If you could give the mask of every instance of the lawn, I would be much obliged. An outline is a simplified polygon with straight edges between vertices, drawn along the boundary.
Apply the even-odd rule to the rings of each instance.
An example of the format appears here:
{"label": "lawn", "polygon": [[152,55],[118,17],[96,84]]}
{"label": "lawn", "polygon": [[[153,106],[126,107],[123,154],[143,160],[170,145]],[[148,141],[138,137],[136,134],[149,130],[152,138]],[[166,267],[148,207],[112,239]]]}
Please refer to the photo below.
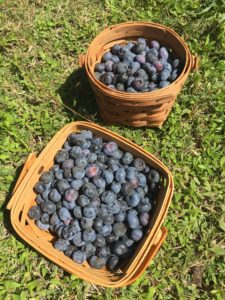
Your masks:
{"label": "lawn", "polygon": [[[225,189],[224,122],[225,34],[225,5],[223,0],[210,1],[190,0],[185,1],[169,0],[160,1],[109,0],[101,1],[73,0],[25,1],[0,0],[0,166],[0,299],[8,300],[43,299],[83,300],[140,299],[218,299],[225,299],[225,246],[224,242],[225,230],[225,206],[224,201]],[[40,152],[59,129],[73,120],[82,120],[82,116],[104,126],[134,141],[163,161],[174,174],[175,192],[165,223],[169,233],[165,243],[143,276],[130,286],[113,290],[92,285],[66,273],[20,241],[10,230],[8,216],[5,207],[22,165],[30,152]],[[106,26],[127,20],[138,20],[158,22],[173,28],[185,39],[193,54],[197,53],[201,58],[201,68],[190,75],[178,98],[168,119],[161,129],[142,128],[138,129],[106,125],[98,115],[95,100],[84,73],[78,66],[78,54],[84,52],[93,38]]]}

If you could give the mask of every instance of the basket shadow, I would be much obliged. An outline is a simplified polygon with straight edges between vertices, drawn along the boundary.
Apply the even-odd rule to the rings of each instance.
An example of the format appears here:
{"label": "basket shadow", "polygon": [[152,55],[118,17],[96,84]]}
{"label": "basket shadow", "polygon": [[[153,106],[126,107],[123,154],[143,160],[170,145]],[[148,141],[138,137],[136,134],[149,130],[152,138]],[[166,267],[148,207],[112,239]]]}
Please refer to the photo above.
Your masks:
{"label": "basket shadow", "polygon": [[77,118],[83,118],[83,120],[95,122],[94,121],[102,122],[100,116],[98,112],[98,107],[93,93],[91,87],[89,83],[84,69],[80,68],[75,70],[74,70],[60,87],[57,91],[65,107],[66,112],[70,115],[73,119],[75,114]]}

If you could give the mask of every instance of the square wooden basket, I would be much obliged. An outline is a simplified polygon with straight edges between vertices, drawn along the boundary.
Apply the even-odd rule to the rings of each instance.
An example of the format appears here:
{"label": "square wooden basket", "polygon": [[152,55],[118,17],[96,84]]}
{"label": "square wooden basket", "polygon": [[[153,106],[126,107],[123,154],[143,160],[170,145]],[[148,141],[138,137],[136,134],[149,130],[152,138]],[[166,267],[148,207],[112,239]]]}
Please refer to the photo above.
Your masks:
{"label": "square wooden basket", "polygon": [[[155,157],[138,146],[121,136],[95,124],[84,122],[75,122],[66,126],[59,131],[48,144],[37,158],[34,153],[29,155],[15,187],[13,195],[6,208],[10,210],[11,222],[13,227],[19,236],[36,250],[68,272],[77,276],[91,283],[107,287],[121,287],[132,283],[143,273],[161,246],[167,234],[167,230],[162,225],[171,201],[174,189],[172,176],[169,170]],[[78,132],[84,129],[88,130],[108,141],[112,140],[118,143],[119,147],[134,154],[136,156],[143,158],[147,164],[159,171],[163,179],[152,218],[145,235],[131,258],[121,264],[121,268],[115,272],[110,272],[105,269],[97,270],[91,268],[87,262],[81,265],[76,263],[62,252],[60,252],[52,246],[51,241],[54,237],[52,233],[40,230],[28,216],[28,211],[31,206],[35,204],[35,194],[33,190],[34,184],[38,181],[40,176],[43,171],[47,171],[54,163],[54,157],[56,153],[62,146],[71,132]]]}

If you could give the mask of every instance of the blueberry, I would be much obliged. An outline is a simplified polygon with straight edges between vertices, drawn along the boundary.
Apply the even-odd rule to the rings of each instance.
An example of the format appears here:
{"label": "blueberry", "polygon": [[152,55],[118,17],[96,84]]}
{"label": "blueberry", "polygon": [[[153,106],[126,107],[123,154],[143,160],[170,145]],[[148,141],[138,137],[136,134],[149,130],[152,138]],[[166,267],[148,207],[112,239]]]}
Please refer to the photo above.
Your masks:
{"label": "blueberry", "polygon": [[76,250],[77,250],[77,247],[73,245],[68,245],[65,251],[64,252],[65,255],[69,257],[71,257],[72,253]]}
{"label": "blueberry", "polygon": [[143,66],[143,68],[146,72],[148,75],[149,76],[150,76],[156,73],[157,71],[155,67],[150,63],[146,62]]}
{"label": "blueberry", "polygon": [[77,263],[82,264],[86,259],[86,254],[83,252],[79,250],[75,250],[77,251],[74,251],[72,255],[72,259]]}
{"label": "blueberry", "polygon": [[60,219],[60,220],[64,221],[71,220],[71,215],[68,209],[64,207],[60,208],[58,211],[58,215]]}
{"label": "blueberry", "polygon": [[[159,77],[158,73],[154,73],[156,74],[152,74],[151,77],[151,81],[155,83],[156,82],[158,81]],[[155,90],[155,88],[152,89]]]}
{"label": "blueberry", "polygon": [[50,224],[52,225],[56,225],[60,222],[60,218],[59,220],[58,216],[56,212],[54,212],[51,217],[50,220]]}
{"label": "blueberry", "polygon": [[128,196],[127,201],[128,205],[131,207],[135,207],[139,204],[140,200],[140,197],[138,193],[134,192],[132,194]]}
{"label": "blueberry", "polygon": [[104,257],[91,256],[89,260],[89,263],[92,268],[99,269],[103,268],[105,266],[106,260]]}
{"label": "blueberry", "polygon": [[108,214],[104,216],[103,219],[104,224],[107,224],[112,225],[114,222],[114,216],[112,214]]}
{"label": "blueberry", "polygon": [[57,171],[59,170],[59,165],[55,164],[57,165],[53,165],[49,170],[49,172],[53,173],[53,174]]}
{"label": "blueberry", "polygon": [[139,173],[137,177],[138,181],[138,186],[143,187],[145,186],[147,182],[146,177],[143,173]]}
{"label": "blueberry", "polygon": [[62,201],[63,207],[64,207],[70,210],[74,209],[75,205],[76,205],[75,202],[76,201],[69,201],[71,202],[64,200]]}
{"label": "blueberry", "polygon": [[180,62],[179,59],[174,59],[172,63],[172,68],[175,69],[179,66]]}
{"label": "blueberry", "polygon": [[70,169],[74,167],[74,160],[72,159],[69,159],[65,160],[62,164],[62,169],[66,170],[64,169]]}
{"label": "blueberry", "polygon": [[97,215],[99,218],[103,218],[108,212],[107,207],[105,204],[101,204],[98,209],[98,211]]}
{"label": "blueberry", "polygon": [[112,183],[112,182],[114,178],[113,172],[109,170],[105,170],[103,173],[103,175],[102,175],[106,182],[108,184]]}
{"label": "blueberry", "polygon": [[133,164],[134,168],[138,171],[140,172],[144,170],[146,166],[146,164],[144,160],[140,158],[136,158],[135,160],[134,158]]}
{"label": "blueberry", "polygon": [[126,213],[122,211],[119,212],[119,213],[115,215],[115,222],[121,223],[119,222],[124,222],[126,218]]}
{"label": "blueberry", "polygon": [[113,226],[113,231],[116,236],[121,237],[125,234],[127,229],[124,223],[115,223]]}
{"label": "blueberry", "polygon": [[134,243],[135,242],[131,239],[127,237],[129,236],[125,235],[122,237],[122,240],[126,245],[128,248],[132,246]]}
{"label": "blueberry", "polygon": [[107,166],[99,161],[96,161],[95,164],[99,169],[100,171],[104,171],[107,167]]}
{"label": "blueberry", "polygon": [[43,224],[40,220],[36,220],[36,224],[39,229],[44,230],[45,230],[45,231],[49,229],[49,224]]}
{"label": "blueberry", "polygon": [[100,171],[98,166],[94,164],[93,165],[89,165],[86,169],[86,176],[89,178],[91,178],[99,175],[100,172],[98,171]]}
{"label": "blueberry", "polygon": [[112,53],[108,52],[104,53],[101,60],[103,61],[101,62],[106,62],[111,60],[112,56]]}
{"label": "blueberry", "polygon": [[66,179],[68,181],[72,181],[73,179],[71,169],[66,169],[63,171],[63,175],[64,179]]}
{"label": "blueberry", "polygon": [[145,193],[143,188],[139,187],[136,189],[136,191],[139,195],[142,200],[145,196]]}
{"label": "blueberry", "polygon": [[133,160],[133,156],[130,152],[126,152],[123,156],[122,160],[123,164],[129,165]]}
{"label": "blueberry", "polygon": [[49,194],[49,199],[54,202],[59,202],[61,200],[61,196],[57,189],[52,189],[50,193]]}
{"label": "blueberry", "polygon": [[109,191],[106,191],[102,193],[101,198],[102,202],[106,203],[108,203],[106,204],[111,203],[115,200],[116,200],[116,196],[113,192]]}
{"label": "blueberry", "polygon": [[40,181],[45,184],[48,184],[52,182],[54,178],[53,179],[53,174],[50,172],[43,172],[40,178]]}
{"label": "blueberry", "polygon": [[56,206],[54,202],[50,201],[46,200],[48,201],[45,201],[40,204],[41,208],[43,211],[44,212],[46,212],[50,214],[56,211]]}
{"label": "blueberry", "polygon": [[65,172],[61,169],[59,169],[59,170],[54,173],[56,174],[54,174],[56,179],[59,180],[63,179],[63,172]]}
{"label": "blueberry", "polygon": [[100,72],[94,72],[94,75],[97,80],[100,80],[101,74]]}
{"label": "blueberry", "polygon": [[140,224],[143,226],[147,226],[149,223],[149,217],[150,217],[148,213],[147,212],[143,212],[139,217]]}
{"label": "blueberry", "polygon": [[85,170],[83,168],[75,166],[74,168],[73,166],[72,173],[73,177],[76,179],[80,180],[84,178],[85,174]]}
{"label": "blueberry", "polygon": [[170,77],[170,73],[168,69],[164,69],[160,72],[159,76],[161,81],[165,81]]}
{"label": "blueberry", "polygon": [[119,62],[117,65],[116,70],[117,68],[117,73],[120,74],[126,73],[128,70],[128,65],[124,62]]}
{"label": "blueberry", "polygon": [[103,224],[103,219],[101,218],[97,218],[94,220],[93,227],[94,229],[98,231],[102,228]]}
{"label": "blueberry", "polygon": [[134,88],[130,87],[129,86],[126,90],[126,92],[131,93],[137,93],[137,92]]}
{"label": "blueberry", "polygon": [[169,55],[169,54],[166,48],[165,47],[161,47],[159,50],[159,57],[162,58],[168,59]]}
{"label": "blueberry", "polygon": [[138,62],[133,62],[129,65],[128,70],[127,72],[128,74],[130,76],[137,72],[140,68],[140,63]]}
{"label": "blueberry", "polygon": [[81,156],[82,152],[82,151],[81,147],[77,146],[73,146],[75,147],[72,147],[69,153],[70,157],[74,158],[75,159]]}
{"label": "blueberry", "polygon": [[137,211],[140,213],[146,212],[150,212],[152,208],[152,206],[150,202],[148,203],[144,203],[146,204],[140,203],[139,204],[137,207]]}
{"label": "blueberry", "polygon": [[105,241],[109,244],[110,244],[118,240],[119,238],[119,237],[112,233],[108,235],[107,235],[105,239]]}
{"label": "blueberry", "polygon": [[60,209],[63,205],[62,206],[62,201],[58,201],[56,204],[56,208],[57,210]]}
{"label": "blueberry", "polygon": [[[157,59],[157,60],[154,61],[154,66],[159,73],[163,68],[163,64],[162,61],[161,61]],[[153,77],[151,77],[151,78],[154,82]]]}
{"label": "blueberry", "polygon": [[134,179],[129,180],[133,187],[133,188],[137,188],[139,183],[138,180],[138,178],[134,178]]}
{"label": "blueberry", "polygon": [[131,183],[127,182],[126,182],[122,184],[121,187],[121,194],[124,196],[129,196],[133,191],[133,187]]}
{"label": "blueberry", "polygon": [[67,248],[69,244],[69,242],[67,240],[63,239],[57,239],[59,240],[55,241],[53,245],[55,249],[57,249],[59,251],[65,251]]}
{"label": "blueberry", "polygon": [[90,243],[88,243],[82,247],[82,251],[85,253],[87,258],[88,258],[95,254],[96,250],[96,248],[93,244],[89,242]]}
{"label": "blueberry", "polygon": [[80,222],[81,228],[85,230],[88,229],[90,229],[92,227],[93,223],[93,219],[88,218],[84,217],[83,217]]}
{"label": "blueberry", "polygon": [[115,243],[113,247],[113,253],[114,253],[118,256],[122,256],[127,253],[128,250],[126,244],[122,241],[119,241],[115,242]]}
{"label": "blueberry", "polygon": [[119,63],[120,61],[119,57],[116,55],[112,55],[111,61],[115,64]]}
{"label": "blueberry", "polygon": [[136,211],[132,210],[129,210],[127,214],[127,221],[129,228],[134,229],[139,227],[139,222]]}
{"label": "blueberry", "polygon": [[144,51],[145,47],[143,44],[140,44],[138,43],[134,45],[132,49],[132,51],[136,54],[140,54]]}
{"label": "blueberry", "polygon": [[71,202],[76,200],[78,198],[78,194],[79,195],[77,190],[71,188],[71,189],[66,190],[64,197],[65,200],[67,201],[71,201]]}
{"label": "blueberry", "polygon": [[95,66],[95,72],[99,72],[100,73],[104,72],[105,68],[105,64],[103,63],[97,63]]}
{"label": "blueberry", "polygon": [[86,158],[90,153],[90,150],[89,149],[91,146],[91,141],[89,140],[84,140],[81,145],[82,153]]}
{"label": "blueberry", "polygon": [[41,211],[39,206],[32,206],[29,210],[28,214],[30,218],[31,219],[35,220],[39,220],[41,216]]}
{"label": "blueberry", "polygon": [[121,48],[121,46],[117,44],[116,44],[112,47],[111,52],[112,54],[117,55],[119,51]]}
{"label": "blueberry", "polygon": [[109,235],[112,231],[112,226],[108,224],[107,224],[103,225],[103,227],[99,230],[99,234],[100,234],[105,237],[105,236]]}
{"label": "blueberry", "polygon": [[77,200],[77,205],[82,206],[80,207],[85,207],[85,206],[90,204],[90,199],[84,195],[80,195]]}
{"label": "blueberry", "polygon": [[136,54],[135,61],[136,61],[140,63],[140,64],[144,64],[146,62],[146,58],[145,55],[139,54],[137,56]]}
{"label": "blueberry", "polygon": [[96,216],[96,208],[91,205],[88,205],[83,208],[83,212],[84,216],[88,218],[93,218],[93,220]]}
{"label": "blueberry", "polygon": [[150,43],[150,45],[151,47],[157,49],[155,50],[159,50],[160,46],[159,42],[154,40],[153,39]]}
{"label": "blueberry", "polygon": [[103,247],[99,247],[96,249],[96,253],[98,257],[107,257],[110,253],[110,249],[108,247],[104,246]]}
{"label": "blueberry", "polygon": [[113,67],[113,63],[114,64],[112,60],[111,61],[107,61],[105,64],[105,71],[108,72],[112,72]]}
{"label": "blueberry", "polygon": [[105,180],[101,177],[100,176],[96,176],[94,177],[93,178],[93,182],[96,186],[96,187],[100,188],[105,189],[106,184]]}
{"label": "blueberry", "polygon": [[110,257],[107,261],[107,268],[111,271],[113,271],[117,266],[119,262],[119,260],[118,256],[114,256]]}
{"label": "blueberry", "polygon": [[[97,208],[98,208],[101,202],[100,198],[98,197],[94,197],[91,201],[92,206],[93,206]],[[100,194],[102,193],[101,191]]]}
{"label": "blueberry", "polygon": [[91,229],[88,229],[83,231],[83,235],[82,236],[84,241],[87,242],[93,242],[95,240],[96,236],[96,235],[95,231]]}
{"label": "blueberry", "polygon": [[113,201],[109,203],[108,202],[107,209],[108,213],[111,214],[116,214],[121,210],[121,206],[119,201],[117,200],[115,200]]}
{"label": "blueberry", "polygon": [[122,83],[118,83],[117,82],[116,87],[117,90],[122,92],[125,91],[125,85]]}
{"label": "blueberry", "polygon": [[118,181],[116,182],[123,183],[125,182],[126,173],[124,169],[121,168],[119,169],[115,172],[115,179]]}
{"label": "blueberry", "polygon": [[115,157],[110,157],[109,156],[108,160],[107,164],[108,162],[108,167],[110,167],[110,168],[114,165],[118,165],[119,164],[119,160],[114,158]]}
{"label": "blueberry", "polygon": [[41,183],[43,182],[39,182],[35,184],[34,188],[34,192],[37,194],[41,194],[45,192],[46,188],[45,184]]}
{"label": "blueberry", "polygon": [[126,170],[126,179],[131,180],[136,178],[137,176],[137,169],[134,167],[128,167]]}
{"label": "blueberry", "polygon": [[62,149],[58,151],[57,152],[55,156],[55,160],[57,163],[61,163],[68,159],[69,158],[69,154],[67,150],[63,149]]}
{"label": "blueberry", "polygon": [[49,224],[49,214],[47,213],[43,213],[41,217],[41,219],[40,219],[43,224]]}
{"label": "blueberry", "polygon": [[137,229],[133,229],[130,234],[132,240],[134,241],[138,241],[142,238],[143,234],[143,231],[139,228],[135,228]]}
{"label": "blueberry", "polygon": [[72,243],[77,247],[81,247],[85,245],[86,243],[82,240],[81,236],[81,232],[77,232],[72,240]]}
{"label": "blueberry", "polygon": [[82,187],[83,183],[83,181],[79,179],[71,181],[71,187],[76,190],[78,190]]}
{"label": "blueberry", "polygon": [[67,225],[69,226],[64,226],[63,230],[62,231],[62,237],[66,240],[71,240],[75,237],[76,233],[77,233],[76,228],[75,226]]}
{"label": "blueberry", "polygon": [[110,187],[111,191],[115,194],[118,194],[120,192],[121,188],[121,184],[118,182],[114,182],[116,181],[112,182],[112,183]]}
{"label": "blueberry", "polygon": [[132,86],[135,90],[140,91],[144,88],[145,81],[144,80],[142,77],[136,77],[135,80],[132,81]]}
{"label": "blueberry", "polygon": [[89,182],[87,183],[85,183],[82,187],[82,191],[84,195],[91,199],[92,199],[98,196],[98,192],[95,185]]}
{"label": "blueberry", "polygon": [[63,194],[66,190],[70,188],[70,186],[69,182],[65,179],[60,179],[62,180],[58,180],[57,185],[58,191],[61,193],[59,194]]}
{"label": "blueberry", "polygon": [[111,73],[107,72],[105,73],[104,73],[101,75],[100,80],[103,84],[107,85],[111,85],[112,83],[112,81],[113,77]]}
{"label": "blueberry", "polygon": [[38,194],[35,199],[36,203],[39,204],[44,201],[44,200],[40,194]]}
{"label": "blueberry", "polygon": [[110,169],[113,171],[111,172],[115,172],[120,168],[118,164],[112,163],[110,166]]}
{"label": "blueberry", "polygon": [[171,74],[169,79],[171,80],[169,81],[173,81],[178,77],[177,70],[177,69],[175,69],[171,72],[173,73]]}
{"label": "blueberry", "polygon": [[149,82],[148,87],[150,91],[152,91],[156,88],[156,84],[153,82]]}
{"label": "blueberry", "polygon": [[158,55],[153,53],[150,51],[146,54],[146,61],[149,63],[154,64],[158,59]]}
{"label": "blueberry", "polygon": [[140,77],[145,81],[149,80],[148,79],[148,76],[145,70],[141,68],[142,69],[140,69],[134,74],[136,77]]}
{"label": "blueberry", "polygon": [[172,70],[172,67],[170,63],[165,63],[164,66],[164,70],[168,70],[171,74]]}
{"label": "blueberry", "polygon": [[75,218],[80,219],[82,218],[82,212],[81,207],[75,205],[75,207],[73,209],[73,214]]}
{"label": "blueberry", "polygon": [[83,157],[78,157],[77,159],[76,157],[75,163],[77,167],[84,168],[86,167],[88,163],[87,158]]}

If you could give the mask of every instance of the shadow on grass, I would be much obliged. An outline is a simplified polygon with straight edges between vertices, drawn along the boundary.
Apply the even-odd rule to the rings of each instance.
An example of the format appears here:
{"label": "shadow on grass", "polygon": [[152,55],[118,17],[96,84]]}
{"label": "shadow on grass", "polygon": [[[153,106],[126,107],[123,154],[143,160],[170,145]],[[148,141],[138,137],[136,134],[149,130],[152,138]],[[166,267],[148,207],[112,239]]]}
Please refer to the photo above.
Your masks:
{"label": "shadow on grass", "polygon": [[[73,71],[57,91],[62,101],[65,106],[67,113],[72,117],[76,116],[76,118],[84,120],[89,120],[93,122],[100,121],[101,119],[98,113],[98,107],[93,93],[91,87],[89,83],[84,69],[80,68]],[[83,115],[83,119],[82,118]]]}

